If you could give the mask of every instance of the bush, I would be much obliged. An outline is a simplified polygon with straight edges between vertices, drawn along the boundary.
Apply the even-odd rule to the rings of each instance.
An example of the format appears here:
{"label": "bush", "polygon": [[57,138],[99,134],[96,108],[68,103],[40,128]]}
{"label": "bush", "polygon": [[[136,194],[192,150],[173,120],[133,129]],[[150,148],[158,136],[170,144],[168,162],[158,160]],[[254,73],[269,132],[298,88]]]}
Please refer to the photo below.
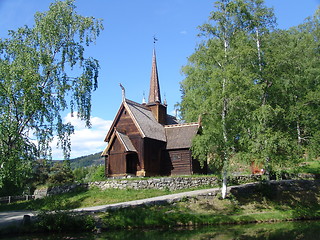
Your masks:
{"label": "bush", "polygon": [[105,169],[104,165],[99,165],[101,166],[94,166],[89,169],[89,173],[88,173],[86,178],[88,182],[100,181],[104,181],[106,179],[105,174]]}
{"label": "bush", "polygon": [[77,169],[73,170],[73,174],[75,178],[75,181],[80,182],[84,182],[89,172],[88,167],[81,167],[79,168],[75,168]]}
{"label": "bush", "polygon": [[70,162],[68,161],[62,161],[64,162],[55,163],[55,165],[51,168],[51,172],[48,179],[47,183],[50,185],[59,185],[74,182],[74,176],[70,166]]}
{"label": "bush", "polygon": [[55,211],[54,213],[46,212],[41,212],[38,216],[36,227],[39,231],[59,232],[92,231],[95,227],[95,222],[93,217],[89,215],[81,215],[77,213],[65,211]]}

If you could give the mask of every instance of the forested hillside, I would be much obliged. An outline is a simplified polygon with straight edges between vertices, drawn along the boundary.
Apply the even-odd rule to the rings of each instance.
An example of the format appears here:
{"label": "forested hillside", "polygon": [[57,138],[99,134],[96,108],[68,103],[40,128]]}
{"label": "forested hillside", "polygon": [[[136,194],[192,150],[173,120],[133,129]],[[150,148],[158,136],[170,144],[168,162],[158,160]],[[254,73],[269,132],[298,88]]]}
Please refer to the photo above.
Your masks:
{"label": "forested hillside", "polygon": [[98,152],[98,153],[93,154],[76,158],[70,160],[70,164],[72,169],[80,168],[82,167],[95,166],[99,165],[104,164],[104,158],[100,156],[102,152]]}

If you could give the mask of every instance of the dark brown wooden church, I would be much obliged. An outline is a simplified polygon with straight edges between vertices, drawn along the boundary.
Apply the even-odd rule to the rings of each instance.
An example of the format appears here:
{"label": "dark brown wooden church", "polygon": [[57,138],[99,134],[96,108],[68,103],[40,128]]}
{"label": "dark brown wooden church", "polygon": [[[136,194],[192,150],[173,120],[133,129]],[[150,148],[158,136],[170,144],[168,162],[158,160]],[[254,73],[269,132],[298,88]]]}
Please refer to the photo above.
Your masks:
{"label": "dark brown wooden church", "polygon": [[153,52],[151,80],[150,81],[150,90],[148,102],[140,104],[129,100],[124,97],[122,103],[105,139],[108,144],[102,155],[105,156],[105,171],[107,177],[128,176],[146,176],[181,175],[188,175],[198,173],[206,173],[206,166],[201,168],[199,162],[192,158],[191,149],[192,139],[198,132],[200,127],[199,123],[188,123],[180,124],[174,117],[167,114],[167,105],[162,103],[161,98],[155,52]]}

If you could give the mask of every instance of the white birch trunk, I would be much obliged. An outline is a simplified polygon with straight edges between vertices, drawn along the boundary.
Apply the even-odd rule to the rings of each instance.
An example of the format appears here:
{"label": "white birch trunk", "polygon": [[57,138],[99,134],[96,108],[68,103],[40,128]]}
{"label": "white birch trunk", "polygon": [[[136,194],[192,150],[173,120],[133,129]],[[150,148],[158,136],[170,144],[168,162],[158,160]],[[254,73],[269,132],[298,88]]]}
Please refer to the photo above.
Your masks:
{"label": "white birch trunk", "polygon": [[256,43],[258,55],[259,69],[261,75],[262,72],[262,65],[261,52],[259,34],[259,30],[260,29],[256,28]]}
{"label": "white birch trunk", "polygon": [[222,188],[222,198],[225,199],[227,194],[227,171],[223,171],[223,175]]}
{"label": "white birch trunk", "polygon": [[298,120],[296,124],[298,125],[296,125],[297,133],[298,137],[297,135],[298,139],[298,143],[300,146],[302,142],[301,131],[300,124]]}
{"label": "white birch trunk", "polygon": [[[228,103],[227,99],[225,95],[226,90],[227,80],[226,78],[223,79],[222,88],[223,101],[222,118],[222,123],[223,137],[225,145],[223,160],[223,170],[222,174],[223,179],[222,186],[222,198],[225,199],[227,192],[227,178],[228,158],[228,150],[226,146],[227,146],[228,139],[227,134],[226,119],[228,111]],[[226,61],[227,59],[227,52],[229,47],[229,43],[225,37],[224,45],[225,57]]]}

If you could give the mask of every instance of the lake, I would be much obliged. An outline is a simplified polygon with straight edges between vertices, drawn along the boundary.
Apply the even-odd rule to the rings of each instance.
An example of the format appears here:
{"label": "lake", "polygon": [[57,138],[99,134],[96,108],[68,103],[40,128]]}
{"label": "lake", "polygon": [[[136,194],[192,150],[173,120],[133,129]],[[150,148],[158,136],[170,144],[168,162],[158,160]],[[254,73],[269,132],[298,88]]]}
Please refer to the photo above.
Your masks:
{"label": "lake", "polygon": [[94,240],[102,240],[106,239],[119,240],[125,239],[136,240],[161,240],[165,239],[172,240],[204,240],[208,239],[213,240],[219,240],[244,239],[248,240],[259,239],[278,240],[288,239],[292,240],[297,239],[309,240],[320,239],[320,221],[300,221],[296,222],[266,223],[256,224],[234,225],[225,225],[217,227],[210,226],[206,227],[190,228],[184,228],[172,230],[123,230],[106,232],[99,234],[86,233],[80,234],[52,234],[48,235],[40,234],[0,238],[6,240],[69,240],[73,239]]}

